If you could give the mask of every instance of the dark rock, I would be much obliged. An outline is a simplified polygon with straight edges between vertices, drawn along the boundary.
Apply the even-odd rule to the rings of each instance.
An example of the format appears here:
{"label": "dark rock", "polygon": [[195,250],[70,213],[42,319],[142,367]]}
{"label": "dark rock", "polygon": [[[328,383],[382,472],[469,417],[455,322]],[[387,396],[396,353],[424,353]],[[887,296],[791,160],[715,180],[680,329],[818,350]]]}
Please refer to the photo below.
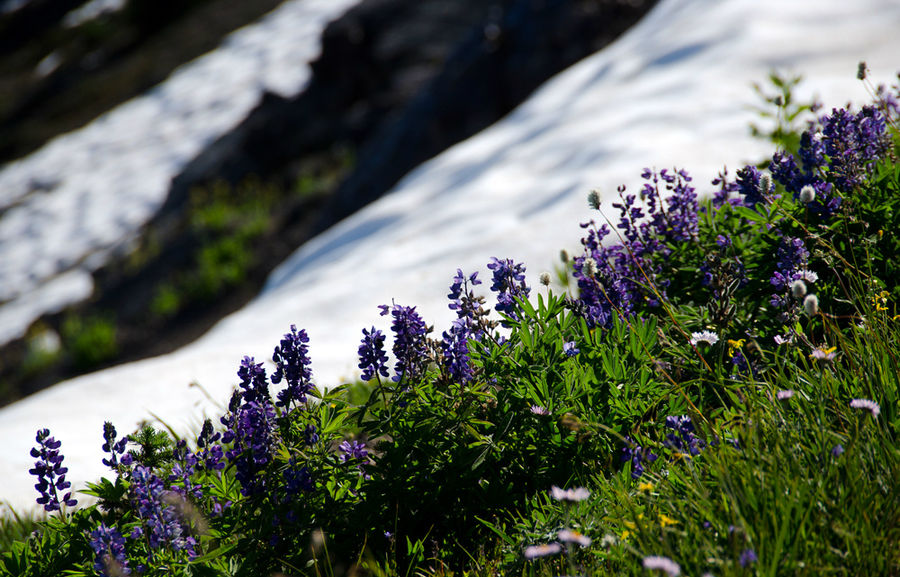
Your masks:
{"label": "dark rock", "polygon": [[304,93],[290,99],[268,94],[243,123],[212,145],[175,178],[162,215],[179,212],[192,186],[222,179],[235,184],[250,174],[272,176],[287,171],[294,160],[339,144],[357,151],[357,165],[321,213],[313,233],[319,232],[385,193],[415,166],[499,120],[551,76],[606,45],[646,13],[656,0],[365,0],[325,28],[321,57],[312,64],[313,78]]}

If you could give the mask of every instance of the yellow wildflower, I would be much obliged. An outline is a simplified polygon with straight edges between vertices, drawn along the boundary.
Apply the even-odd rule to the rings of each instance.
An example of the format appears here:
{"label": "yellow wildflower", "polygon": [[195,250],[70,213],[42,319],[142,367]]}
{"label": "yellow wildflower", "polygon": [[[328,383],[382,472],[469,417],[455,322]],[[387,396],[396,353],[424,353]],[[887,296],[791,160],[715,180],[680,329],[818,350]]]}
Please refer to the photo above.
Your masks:
{"label": "yellow wildflower", "polygon": [[729,339],[728,341],[729,353],[728,351],[729,356],[733,356],[735,350],[740,350],[744,345],[746,339],[733,340]]}
{"label": "yellow wildflower", "polygon": [[647,482],[640,482],[638,486],[638,490],[642,492],[651,492],[654,488],[654,487],[653,483]]}
{"label": "yellow wildflower", "polygon": [[677,524],[676,520],[663,514],[659,514],[659,519],[661,526],[664,527]]}

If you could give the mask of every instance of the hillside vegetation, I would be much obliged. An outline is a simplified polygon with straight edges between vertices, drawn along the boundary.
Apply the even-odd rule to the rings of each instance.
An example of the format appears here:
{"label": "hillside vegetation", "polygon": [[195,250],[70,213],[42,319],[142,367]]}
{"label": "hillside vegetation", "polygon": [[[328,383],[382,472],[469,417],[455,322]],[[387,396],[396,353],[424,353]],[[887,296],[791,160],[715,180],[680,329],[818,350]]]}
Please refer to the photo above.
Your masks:
{"label": "hillside vegetation", "polygon": [[[791,101],[791,82],[776,78],[772,159],[716,178],[711,195],[700,199],[687,170],[645,169],[640,191],[620,189],[617,202],[605,207],[596,192],[589,195],[580,254],[563,255],[560,271],[541,273],[539,286],[527,286],[524,264],[494,257],[485,271],[448,271],[448,306],[458,314],[452,326],[438,336],[410,303],[386,303],[359,336],[360,382],[321,389],[312,383],[306,332],[292,325],[274,350],[271,367],[249,356],[235,362],[241,383],[218,422],[207,421],[194,439],[148,428],[121,437],[110,422],[98,434],[111,473],[88,491],[97,502],[80,509],[65,477],[65,440],[37,430],[33,471],[45,520],[6,519],[0,575],[647,575],[890,575],[900,573],[900,374],[899,255],[900,189],[898,88],[870,88],[874,101],[865,107],[823,110]],[[811,109],[817,120],[800,124]]]}

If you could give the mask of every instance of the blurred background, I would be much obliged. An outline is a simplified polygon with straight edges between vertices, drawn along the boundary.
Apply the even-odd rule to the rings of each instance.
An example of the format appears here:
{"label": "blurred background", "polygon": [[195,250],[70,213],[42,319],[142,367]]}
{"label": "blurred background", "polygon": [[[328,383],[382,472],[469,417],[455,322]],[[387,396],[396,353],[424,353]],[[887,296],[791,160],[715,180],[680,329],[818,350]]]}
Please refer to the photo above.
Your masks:
{"label": "blurred background", "polygon": [[652,0],[0,0],[0,406],[70,377],[174,350],[192,341],[257,294],[270,271],[308,239],[385,193],[414,167],[503,117],[551,76],[605,46],[640,19],[656,3]]}

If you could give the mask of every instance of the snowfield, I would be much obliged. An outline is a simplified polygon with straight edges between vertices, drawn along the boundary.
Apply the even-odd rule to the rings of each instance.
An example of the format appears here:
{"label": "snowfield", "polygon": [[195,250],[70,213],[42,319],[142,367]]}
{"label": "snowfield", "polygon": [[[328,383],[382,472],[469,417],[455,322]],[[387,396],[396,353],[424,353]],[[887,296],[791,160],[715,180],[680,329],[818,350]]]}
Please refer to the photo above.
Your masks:
{"label": "snowfield", "polygon": [[0,344],[21,336],[37,317],[89,297],[93,288],[90,272],[105,263],[111,251],[126,249],[142,225],[153,216],[165,200],[172,177],[210,143],[237,125],[259,102],[265,90],[287,96],[299,93],[310,77],[309,64],[320,52],[320,34],[326,25],[360,0],[294,0],[286,2],[257,22],[237,30],[225,38],[218,49],[176,69],[167,80],[146,93],[119,106],[79,130],[59,136],[28,157],[6,164],[0,171]]}
{"label": "snowfield", "polygon": [[[700,192],[710,191],[709,181],[726,165],[731,172],[772,152],[769,144],[751,138],[747,125],[758,118],[750,108],[758,102],[750,84],[764,80],[771,70],[805,75],[798,96],[808,99],[814,93],[830,107],[869,99],[864,85],[855,79],[859,60],[867,61],[875,82],[895,82],[900,63],[900,4],[892,0],[663,0],[648,16],[614,44],[557,76],[505,119],[415,170],[389,194],[306,244],[272,273],[263,292],[243,309],[223,320],[200,340],[172,354],[122,366],[67,381],[1,410],[0,497],[21,510],[33,506],[30,451],[36,429],[47,426],[60,441],[74,486],[101,476],[102,421],[112,420],[121,433],[133,429],[139,421],[159,418],[180,432],[197,429],[204,415],[215,417],[229,398],[243,354],[269,361],[273,347],[293,323],[308,332],[315,382],[326,387],[357,377],[356,352],[363,327],[389,328],[388,318],[378,316],[378,304],[415,305],[440,336],[454,314],[447,309],[446,293],[457,268],[488,277],[485,265],[491,256],[525,261],[534,296],[539,273],[557,266],[559,249],[579,250],[580,223],[597,216],[588,210],[585,194],[597,187],[610,203],[619,183],[637,191],[643,166],[687,168]],[[107,216],[83,216],[80,223],[59,222],[64,228],[104,226]],[[152,171],[165,160],[144,157],[131,161]]]}

